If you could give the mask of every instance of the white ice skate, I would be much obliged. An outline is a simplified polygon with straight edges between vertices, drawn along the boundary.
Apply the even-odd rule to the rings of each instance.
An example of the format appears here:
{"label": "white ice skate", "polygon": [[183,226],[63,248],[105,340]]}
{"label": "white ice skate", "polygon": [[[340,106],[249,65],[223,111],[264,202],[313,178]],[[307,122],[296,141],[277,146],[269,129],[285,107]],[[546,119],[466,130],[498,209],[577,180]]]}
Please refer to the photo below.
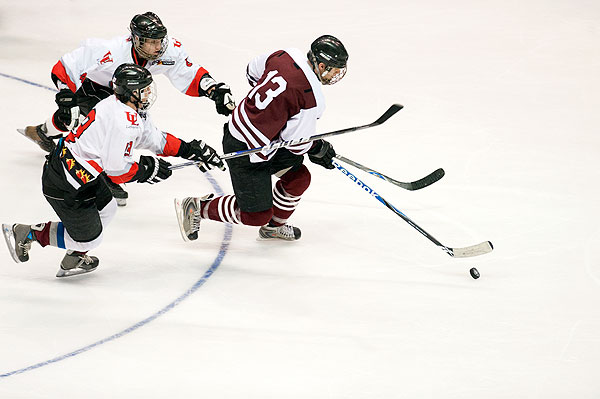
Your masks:
{"label": "white ice skate", "polygon": [[301,238],[301,232],[299,228],[285,224],[287,225],[277,226],[277,227],[265,225],[260,227],[258,241],[275,240],[295,241]]}
{"label": "white ice skate", "polygon": [[194,197],[188,197],[181,199],[174,199],[174,204],[179,227],[182,238],[185,242],[196,240],[198,237],[198,233],[200,226],[201,217],[200,212],[202,202],[208,201],[215,195],[209,194],[200,198]]}

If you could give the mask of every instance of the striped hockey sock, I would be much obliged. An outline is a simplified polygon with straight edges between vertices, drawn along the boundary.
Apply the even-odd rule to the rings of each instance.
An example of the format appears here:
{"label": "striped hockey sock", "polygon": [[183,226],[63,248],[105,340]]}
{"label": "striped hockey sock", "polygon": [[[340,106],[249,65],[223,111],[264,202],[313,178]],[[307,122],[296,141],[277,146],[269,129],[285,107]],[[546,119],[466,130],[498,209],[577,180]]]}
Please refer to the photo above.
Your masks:
{"label": "striped hockey sock", "polygon": [[208,219],[227,223],[240,224],[240,210],[237,204],[237,201],[234,195],[224,195],[226,196],[217,197],[210,200],[201,202],[201,217],[204,219]]}
{"label": "striped hockey sock", "polygon": [[273,216],[269,225],[278,226],[284,225],[295,210],[302,196],[295,196],[288,193],[283,187],[282,181],[278,181],[275,186],[273,192]]}

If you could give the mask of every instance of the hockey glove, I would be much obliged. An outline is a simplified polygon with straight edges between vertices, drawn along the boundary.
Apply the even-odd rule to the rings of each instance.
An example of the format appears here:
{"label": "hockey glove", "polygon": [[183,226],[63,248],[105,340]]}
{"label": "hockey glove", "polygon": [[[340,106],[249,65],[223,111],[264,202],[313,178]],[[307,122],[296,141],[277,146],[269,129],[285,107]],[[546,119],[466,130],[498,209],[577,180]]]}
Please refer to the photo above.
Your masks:
{"label": "hockey glove", "polygon": [[172,175],[172,170],[169,169],[170,163],[162,159],[152,156],[141,156],[138,164],[140,176],[138,182],[142,183],[145,182],[152,184],[160,182],[166,179]]}
{"label": "hockey glove", "polygon": [[224,171],[225,167],[223,162],[219,157],[214,149],[201,140],[194,140],[189,143],[182,141],[180,149],[177,155],[178,156],[194,161],[201,161],[197,166],[203,173],[213,168],[211,167],[216,167]]}
{"label": "hockey glove", "polygon": [[231,114],[235,107],[235,101],[232,95],[230,88],[227,84],[223,83],[218,83],[210,93],[208,97],[215,102],[217,113],[227,116]]}
{"label": "hockey glove", "polygon": [[335,167],[332,163],[333,156],[335,158],[336,153],[332,145],[328,142],[321,139],[316,141],[313,147],[307,153],[309,157],[310,161],[323,167],[327,169],[334,169]]}
{"label": "hockey glove", "polygon": [[56,119],[69,131],[77,127],[79,116],[79,108],[77,105],[77,101],[76,94],[69,89],[62,89],[56,94],[55,99],[58,109],[55,114]]}

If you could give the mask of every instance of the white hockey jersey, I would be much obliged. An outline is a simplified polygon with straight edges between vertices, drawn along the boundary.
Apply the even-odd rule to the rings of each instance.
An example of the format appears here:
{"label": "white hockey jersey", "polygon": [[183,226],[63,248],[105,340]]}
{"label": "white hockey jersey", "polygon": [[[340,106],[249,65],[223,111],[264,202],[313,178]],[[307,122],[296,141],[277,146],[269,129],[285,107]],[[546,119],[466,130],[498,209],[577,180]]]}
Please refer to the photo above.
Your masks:
{"label": "white hockey jersey", "polygon": [[65,137],[60,156],[67,181],[76,189],[96,178],[103,170],[116,184],[131,181],[138,171],[138,165],[133,156],[133,149],[145,149],[159,155],[175,155],[179,149],[181,141],[168,133],[160,131],[152,122],[148,114],[145,119],[134,110],[120,101],[113,95],[98,103],[78,128]]}
{"label": "white hockey jersey", "polygon": [[[247,77],[253,88],[235,109],[229,119],[228,127],[233,137],[247,144],[249,149],[265,146],[274,141],[287,141],[295,139],[308,138],[316,134],[316,122],[323,114],[325,107],[325,101],[320,81],[307,63],[306,54],[297,49],[292,48],[257,57],[248,64]],[[271,159],[277,150],[266,153],[250,154],[250,161],[254,163],[261,162]],[[296,154],[305,154],[314,144],[311,142],[286,148]]]}
{"label": "white hockey jersey", "polygon": [[150,61],[139,58],[134,51],[131,36],[125,35],[108,40],[100,39],[88,39],[82,42],[80,47],[64,55],[53,68],[52,74],[65,84],[74,92],[81,87],[82,82],[87,78],[100,85],[108,87],[116,68],[123,63],[136,63],[146,68],[153,74],[164,74],[179,91],[191,96],[200,96],[198,88],[201,77],[209,72],[199,65],[192,63],[180,42],[170,36],[168,46],[165,52],[159,59]]}

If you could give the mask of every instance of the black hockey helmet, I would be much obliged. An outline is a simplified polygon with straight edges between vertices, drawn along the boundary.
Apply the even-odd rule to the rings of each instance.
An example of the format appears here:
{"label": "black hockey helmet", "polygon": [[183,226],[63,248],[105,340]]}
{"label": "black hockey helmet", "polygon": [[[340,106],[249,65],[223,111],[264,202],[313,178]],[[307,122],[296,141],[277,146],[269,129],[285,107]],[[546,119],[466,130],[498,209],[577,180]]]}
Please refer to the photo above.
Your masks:
{"label": "black hockey helmet", "polygon": [[[346,72],[347,68],[348,53],[340,40],[333,36],[329,35],[323,35],[315,40],[311,45],[311,48],[307,55],[307,56],[319,78],[323,84],[333,84],[342,79]],[[339,68],[341,71],[331,78],[325,81],[324,76],[333,68]],[[319,71],[318,66],[321,62],[326,66],[325,71],[321,74],[317,73]]]}
{"label": "black hockey helmet", "polygon": [[151,73],[145,68],[133,63],[125,63],[116,68],[112,78],[111,84],[117,98],[124,103],[130,101],[134,103],[138,111],[146,111],[151,107],[156,99],[156,88]]}
{"label": "black hockey helmet", "polygon": [[[146,59],[151,60],[159,58],[163,55],[167,48],[168,44],[167,29],[157,15],[152,12],[147,12],[143,14],[138,14],[133,17],[130,24],[130,29],[134,46],[137,53]],[[161,40],[161,50],[158,55],[149,53],[143,49],[143,44],[148,39],[156,39]]]}

